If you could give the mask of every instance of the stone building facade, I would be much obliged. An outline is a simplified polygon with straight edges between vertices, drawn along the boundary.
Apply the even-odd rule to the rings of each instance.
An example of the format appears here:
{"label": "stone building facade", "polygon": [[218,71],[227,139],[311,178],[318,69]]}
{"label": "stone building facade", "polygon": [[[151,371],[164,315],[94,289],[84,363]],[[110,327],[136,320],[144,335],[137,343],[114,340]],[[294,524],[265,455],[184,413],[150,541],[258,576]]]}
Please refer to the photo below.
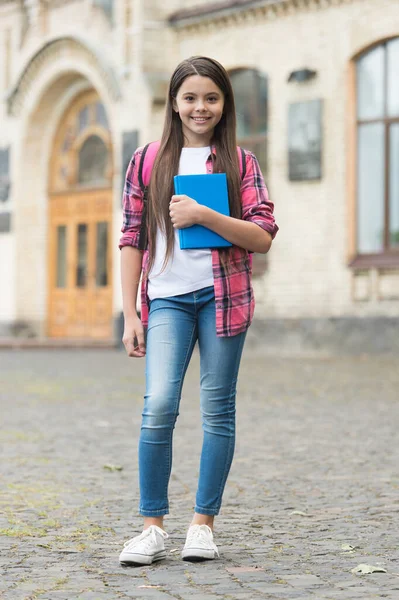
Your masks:
{"label": "stone building facade", "polygon": [[135,148],[160,136],[168,77],[181,59],[196,54],[212,55],[229,70],[236,93],[239,143],[254,150],[262,163],[280,230],[269,256],[255,259],[256,316],[260,321],[354,319],[366,324],[368,320],[396,318],[399,308],[399,13],[397,0],[0,0],[0,334],[105,340],[113,339],[121,309],[118,242],[121,223],[121,188],[128,159]]}

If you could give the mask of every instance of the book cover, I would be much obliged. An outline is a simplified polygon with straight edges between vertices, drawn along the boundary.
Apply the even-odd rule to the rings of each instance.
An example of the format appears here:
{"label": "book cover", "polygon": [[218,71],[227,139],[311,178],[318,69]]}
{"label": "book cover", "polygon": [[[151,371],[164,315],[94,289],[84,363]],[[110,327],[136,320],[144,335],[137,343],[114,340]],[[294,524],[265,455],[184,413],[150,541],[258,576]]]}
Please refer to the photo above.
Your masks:
{"label": "book cover", "polygon": [[[214,174],[176,175],[174,179],[175,195],[186,195],[194,199],[200,204],[204,205],[220,213],[228,216],[230,215],[229,206],[227,180],[225,173]],[[221,236],[207,228],[200,225],[194,225],[187,228],[178,230],[180,246],[181,249],[192,249],[207,248],[228,247],[233,245]]]}

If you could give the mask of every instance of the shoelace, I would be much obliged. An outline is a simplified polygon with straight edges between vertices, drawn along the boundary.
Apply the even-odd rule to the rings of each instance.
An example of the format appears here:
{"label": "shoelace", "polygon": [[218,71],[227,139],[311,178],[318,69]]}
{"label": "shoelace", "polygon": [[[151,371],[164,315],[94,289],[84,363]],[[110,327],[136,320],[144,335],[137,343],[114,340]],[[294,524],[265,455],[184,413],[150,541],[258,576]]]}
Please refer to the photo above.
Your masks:
{"label": "shoelace", "polygon": [[[148,528],[148,529],[143,531],[140,535],[134,537],[124,543],[124,547],[132,546],[133,548],[137,543],[142,542],[146,550],[152,543],[157,543],[156,534],[156,530],[152,527]],[[164,532],[159,529],[159,534],[166,539],[169,536]]]}
{"label": "shoelace", "polygon": [[208,547],[209,543],[210,543],[214,546],[212,539],[212,532],[210,528],[206,525],[198,525],[190,527],[188,534],[188,543],[190,544],[194,541]]}

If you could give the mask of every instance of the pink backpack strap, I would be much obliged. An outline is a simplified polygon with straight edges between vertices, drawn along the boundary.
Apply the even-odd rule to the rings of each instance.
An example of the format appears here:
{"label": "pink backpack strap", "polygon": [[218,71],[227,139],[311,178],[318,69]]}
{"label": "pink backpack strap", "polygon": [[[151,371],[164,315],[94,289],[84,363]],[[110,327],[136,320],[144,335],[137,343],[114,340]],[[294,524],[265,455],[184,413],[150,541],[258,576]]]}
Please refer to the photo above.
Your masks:
{"label": "pink backpack strap", "polygon": [[143,192],[147,186],[148,187],[150,181],[152,170],[155,160],[157,154],[160,146],[160,141],[156,141],[148,144],[144,147],[141,156],[139,167],[138,178],[140,186]]}
{"label": "pink backpack strap", "polygon": [[242,182],[246,174],[246,155],[244,149],[238,146],[237,147],[240,172],[241,180]]}

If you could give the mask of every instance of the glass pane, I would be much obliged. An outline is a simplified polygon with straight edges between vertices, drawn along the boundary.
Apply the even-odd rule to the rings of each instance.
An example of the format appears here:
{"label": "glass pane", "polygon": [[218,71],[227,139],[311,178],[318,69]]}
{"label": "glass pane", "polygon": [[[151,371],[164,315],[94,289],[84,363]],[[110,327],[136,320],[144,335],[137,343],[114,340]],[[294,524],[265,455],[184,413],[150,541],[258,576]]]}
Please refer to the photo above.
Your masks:
{"label": "glass pane", "polygon": [[88,126],[89,122],[89,108],[90,107],[86,106],[79,112],[78,121],[78,132],[80,133]]}
{"label": "glass pane", "polygon": [[253,144],[252,150],[258,160],[263,175],[265,175],[267,170],[267,137],[263,141],[257,142]]}
{"label": "glass pane", "polygon": [[242,147],[253,152],[255,155],[258,161],[263,175],[265,175],[267,168],[267,136],[263,139],[254,141],[253,139],[238,139],[238,144]]}
{"label": "glass pane", "polygon": [[97,102],[96,105],[96,123],[102,126],[106,129],[109,129],[108,124],[108,122],[104,106],[101,102]]}
{"label": "glass pane", "polygon": [[56,283],[56,288],[66,288],[67,272],[66,249],[66,226],[62,225],[57,227],[57,244]]}
{"label": "glass pane", "polygon": [[380,118],[384,116],[384,55],[385,51],[383,46],[379,46],[359,59],[357,63],[357,110],[359,119],[365,119]]}
{"label": "glass pane", "polygon": [[116,0],[93,0],[94,7],[95,6],[100,7],[104,12],[110,21],[112,22],[113,17],[114,1]]}
{"label": "glass pane", "polygon": [[384,145],[384,124],[375,124],[359,126],[358,137],[358,251],[362,253],[373,253],[382,251],[384,244],[384,196],[385,192],[384,175],[385,166]]}
{"label": "glass pane", "polygon": [[108,244],[108,222],[101,222],[97,224],[97,229],[96,262],[96,287],[102,287],[107,286],[108,280],[107,266]]}
{"label": "glass pane", "polygon": [[253,87],[253,70],[243,70],[232,74],[231,78],[233,87],[236,107],[237,123],[237,137],[244,137],[252,133],[251,120],[251,112],[250,91]]}
{"label": "glass pane", "polygon": [[268,93],[268,89],[267,78],[258,73],[259,94],[258,98],[259,102],[258,109],[258,133],[267,133],[267,121]]}
{"label": "glass pane", "polygon": [[388,43],[387,47],[388,73],[388,116],[399,116],[399,38]]}
{"label": "glass pane", "polygon": [[399,247],[399,124],[395,124],[391,126],[390,133],[390,195],[389,206],[390,236],[390,247]]}
{"label": "glass pane", "polygon": [[76,282],[76,287],[85,287],[87,284],[87,224],[78,224],[77,251],[77,259]]}
{"label": "glass pane", "polygon": [[267,79],[255,70],[247,69],[233,72],[230,76],[234,92],[236,106],[237,122],[237,137],[245,137],[252,134],[266,133],[267,129]]}
{"label": "glass pane", "polygon": [[79,165],[78,182],[82,184],[86,184],[90,183],[97,184],[105,182],[106,178],[106,171],[108,159],[108,152],[106,146],[101,138],[93,135],[88,138],[83,144],[79,153]]}

